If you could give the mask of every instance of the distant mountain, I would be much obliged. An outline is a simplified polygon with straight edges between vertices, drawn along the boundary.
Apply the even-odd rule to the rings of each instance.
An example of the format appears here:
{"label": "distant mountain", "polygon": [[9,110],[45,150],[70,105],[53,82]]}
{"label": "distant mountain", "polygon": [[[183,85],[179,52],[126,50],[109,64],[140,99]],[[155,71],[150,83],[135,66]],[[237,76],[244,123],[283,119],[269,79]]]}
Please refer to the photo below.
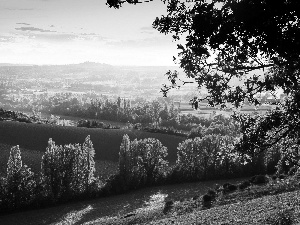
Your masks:
{"label": "distant mountain", "polygon": [[0,63],[0,67],[3,67],[5,66],[8,67],[6,66],[13,67],[28,66],[36,66],[33,64],[19,64],[5,63]]}
{"label": "distant mountain", "polygon": [[20,67],[25,66],[44,67],[51,67],[55,68],[60,67],[72,67],[77,68],[75,67],[86,68],[97,68],[101,69],[106,68],[117,68],[122,70],[126,70],[143,71],[148,70],[153,71],[166,69],[175,70],[180,70],[178,66],[131,66],[123,66],[125,65],[120,66],[116,65],[116,66],[104,63],[91,62],[87,61],[86,62],[75,64],[60,64],[62,65],[50,64],[41,65],[31,64],[22,64],[4,63],[0,63],[0,67]]}

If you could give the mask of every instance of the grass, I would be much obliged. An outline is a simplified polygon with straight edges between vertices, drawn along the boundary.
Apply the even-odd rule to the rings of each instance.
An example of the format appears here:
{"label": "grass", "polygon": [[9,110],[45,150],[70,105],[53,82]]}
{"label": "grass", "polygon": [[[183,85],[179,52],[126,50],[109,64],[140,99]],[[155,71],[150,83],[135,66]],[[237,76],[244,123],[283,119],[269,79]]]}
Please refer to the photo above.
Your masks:
{"label": "grass", "polygon": [[[23,164],[25,164],[36,174],[38,174],[41,170],[41,160],[44,153],[40,151],[32,150],[21,148],[21,155]],[[100,177],[99,178],[104,181],[109,177],[109,176],[117,173],[118,171],[118,163],[116,162],[105,160],[96,160],[95,163],[96,170],[95,175]],[[7,164],[7,163],[12,145],[2,144],[0,142],[0,150],[1,154],[0,161],[0,176],[6,176]]]}
{"label": "grass", "polygon": [[117,162],[120,147],[123,135],[128,134],[131,140],[136,139],[142,139],[151,137],[160,140],[162,144],[168,148],[168,154],[167,159],[171,162],[175,162],[177,157],[177,145],[185,139],[185,138],[173,135],[146,132],[138,130],[114,129],[107,129],[61,126],[54,126],[43,124],[32,124],[8,121],[2,121],[0,124],[0,143],[5,143],[11,145],[18,145],[22,148],[44,152],[47,146],[49,138],[52,138],[56,144],[61,145],[72,143],[72,144],[79,143],[83,143],[87,135],[90,135],[95,149],[96,154],[95,156],[96,160],[105,160]]}
{"label": "grass", "polygon": [[173,216],[169,218],[164,219],[153,222],[147,224],[224,224],[272,224],[272,218],[277,215],[280,211],[288,209],[292,211],[294,217],[300,217],[300,202],[299,200],[300,194],[299,190],[294,192],[286,193],[278,195],[272,196],[267,196],[251,200],[250,201],[224,205],[219,207],[209,209],[190,213],[183,215],[177,216]]}
{"label": "grass", "polygon": [[128,214],[130,216],[106,217],[91,221],[84,224],[156,224],[162,224],[166,225],[171,224],[179,224],[183,225],[196,224],[221,224],[225,225],[234,224],[268,224],[272,225],[277,224],[295,224],[300,221],[300,201],[299,180],[296,178],[287,178],[289,179],[271,181],[265,185],[254,185],[244,190],[240,190],[226,194],[220,194],[208,209],[204,204],[201,197],[191,199],[183,201],[174,201],[166,214],[164,206],[167,202],[170,206],[170,201],[165,201],[165,204],[157,204],[156,207],[147,210],[137,210]]}
{"label": "grass", "polygon": [[[220,224],[271,224],[269,225],[280,224],[281,220],[289,221],[300,222],[300,199],[299,180],[296,176],[280,180],[281,179],[273,180],[270,177],[268,183],[264,185],[252,185],[244,190],[239,190],[227,193],[219,191],[216,199],[212,201],[210,206],[204,205],[202,200],[202,196],[195,193],[194,197],[187,199],[175,200],[163,194],[158,193],[152,197],[148,203],[143,205],[141,208],[128,210],[124,205],[128,196],[114,196],[97,200],[74,203],[68,205],[64,205],[47,209],[31,211],[0,217],[0,224],[2,220],[7,224],[19,224],[22,220],[22,224],[63,224],[112,224],[154,224]],[[43,152],[29,150],[21,148],[23,162],[32,167],[33,171],[39,170],[39,163]],[[100,172],[98,175],[104,178],[113,173],[117,172],[117,164],[113,162],[96,160],[96,171]],[[9,156],[10,145],[0,144],[1,155],[0,160],[0,172],[5,173],[7,160]],[[111,211],[111,207],[115,209],[114,213],[107,216],[102,215],[103,211]],[[136,199],[136,191],[128,194],[132,198]],[[128,203],[129,208],[133,207]],[[119,204],[121,200],[123,205]]]}
{"label": "grass", "polygon": [[[110,216],[81,221],[85,223],[79,223],[84,215],[93,211],[93,208],[88,205],[83,207],[79,207],[82,203],[78,203],[78,210],[63,214],[56,224],[147,224],[252,224],[284,224],[277,221],[284,220],[293,220],[300,223],[300,202],[299,179],[296,177],[280,180],[271,180],[265,185],[254,185],[244,190],[240,190],[226,194],[219,193],[217,197],[209,207],[203,205],[201,196],[190,199],[179,201],[172,201],[172,199],[165,199],[164,196],[156,196],[152,203],[129,213]],[[118,132],[114,133],[114,130],[108,130],[80,128],[65,127],[9,122],[1,122],[0,127],[1,137],[0,142],[4,141],[16,143],[20,142],[25,146],[27,145],[36,150],[24,148],[20,143],[23,163],[27,164],[35,172],[39,172],[40,168],[40,161],[46,146],[37,149],[38,144],[42,144],[39,140],[40,137],[46,138],[45,145],[47,145],[48,135],[50,134],[59,140],[67,139],[67,142],[56,144],[61,144],[82,142],[87,135],[90,134],[96,150],[96,157],[98,153],[96,146],[103,144],[115,146],[115,141],[123,136]],[[96,169],[97,175],[104,179],[110,175],[117,172],[117,163],[107,160],[96,158]],[[12,144],[0,144],[0,174],[5,174],[6,170],[6,165]],[[154,134],[160,137],[173,137],[169,141],[180,138],[168,135]],[[144,135],[142,131],[135,134],[139,138]],[[93,137],[97,137],[99,134],[101,137],[94,142]],[[110,154],[109,147],[105,154]],[[117,144],[119,151],[121,141]],[[166,202],[169,208],[166,210]],[[12,132],[14,130],[16,134]]]}

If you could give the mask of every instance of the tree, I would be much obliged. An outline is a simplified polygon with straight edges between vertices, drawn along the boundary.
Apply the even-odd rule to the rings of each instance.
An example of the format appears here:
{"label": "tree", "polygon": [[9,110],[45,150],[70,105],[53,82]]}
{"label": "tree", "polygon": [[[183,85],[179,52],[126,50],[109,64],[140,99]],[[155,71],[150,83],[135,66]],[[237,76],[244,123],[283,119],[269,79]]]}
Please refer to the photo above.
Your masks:
{"label": "tree", "polygon": [[87,136],[84,143],[82,145],[78,144],[72,144],[61,146],[56,145],[54,141],[50,138],[48,142],[48,146],[42,158],[41,168],[42,170],[42,179],[49,196],[53,198],[54,201],[64,198],[69,198],[84,193],[89,193],[91,190],[91,185],[94,181],[95,164],[94,159],[95,151],[89,135]]}
{"label": "tree", "polygon": [[28,205],[34,200],[35,196],[36,182],[34,178],[34,173],[25,165],[23,165],[21,157],[21,152],[18,145],[11,148],[9,157],[7,165],[7,175],[3,187],[0,189],[3,189],[0,197],[0,201],[1,205],[6,206],[6,209],[13,209]]}
{"label": "tree", "polygon": [[119,157],[119,167],[120,175],[125,182],[126,186],[135,188],[147,184],[152,184],[159,180],[164,174],[166,167],[168,163],[165,159],[167,155],[167,148],[158,140],[154,138],[150,138],[130,141],[129,136],[124,134],[120,148]]}
{"label": "tree", "polygon": [[[212,106],[219,105],[223,108],[230,102],[237,107],[241,106],[246,99],[251,104],[257,105],[262,104],[257,97],[258,93],[266,92],[275,93],[277,89],[282,89],[283,93],[287,95],[287,100],[280,105],[274,110],[263,116],[235,116],[242,124],[242,138],[237,146],[239,150],[252,156],[265,151],[273,145],[280,143],[284,146],[285,153],[292,152],[289,156],[289,160],[297,164],[300,158],[297,153],[300,135],[300,31],[300,1],[296,0],[204,0],[194,1],[172,0],[162,0],[168,6],[166,14],[155,20],[152,25],[160,32],[173,35],[174,40],[185,39],[183,44],[178,44],[179,54],[175,61],[179,63],[188,78],[193,78],[199,89],[205,87],[209,94],[205,97]],[[177,71],[173,72],[169,71],[167,74],[172,85],[164,85],[162,90],[165,94],[179,82]],[[138,0],[107,0],[107,5],[111,7],[120,8],[124,3],[135,4],[139,2]],[[194,101],[202,100],[198,98]]]}
{"label": "tree", "polygon": [[119,167],[120,175],[125,179],[123,180],[128,181],[131,173],[131,159],[130,144],[130,140],[128,135],[126,133],[123,137],[122,142],[120,147],[119,158]]}
{"label": "tree", "polygon": [[94,150],[92,141],[90,139],[90,135],[88,135],[85,139],[85,140],[82,146],[82,150],[84,159],[83,167],[85,180],[84,182],[86,187],[86,190],[89,190],[90,184],[94,182],[95,178],[94,174],[95,172],[95,163],[94,158],[95,154],[95,150]]}

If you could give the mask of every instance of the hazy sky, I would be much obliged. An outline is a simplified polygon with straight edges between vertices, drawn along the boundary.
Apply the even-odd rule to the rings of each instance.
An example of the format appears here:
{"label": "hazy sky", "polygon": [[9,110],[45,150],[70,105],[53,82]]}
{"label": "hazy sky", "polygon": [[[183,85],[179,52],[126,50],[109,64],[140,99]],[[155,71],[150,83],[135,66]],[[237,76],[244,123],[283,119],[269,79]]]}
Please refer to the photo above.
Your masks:
{"label": "hazy sky", "polygon": [[119,10],[106,7],[106,0],[0,0],[0,63],[50,64],[68,64],[89,61],[112,64],[113,65],[175,65],[172,61],[172,57],[177,55],[176,43],[172,42],[171,35],[167,36],[152,28],[152,23],[156,17],[166,13],[166,6],[160,1],[151,2],[135,5],[125,5]]}

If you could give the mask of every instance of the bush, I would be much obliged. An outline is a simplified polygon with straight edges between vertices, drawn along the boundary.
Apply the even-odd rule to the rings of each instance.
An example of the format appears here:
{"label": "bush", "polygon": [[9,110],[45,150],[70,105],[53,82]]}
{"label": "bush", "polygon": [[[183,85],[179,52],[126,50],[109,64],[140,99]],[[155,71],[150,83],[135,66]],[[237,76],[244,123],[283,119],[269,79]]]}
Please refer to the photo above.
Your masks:
{"label": "bush", "polygon": [[266,220],[267,220],[268,224],[275,225],[290,225],[294,224],[295,220],[295,217],[293,212],[292,209],[279,209],[274,215],[270,215]]}
{"label": "bush", "polygon": [[163,213],[166,214],[173,208],[173,204],[174,204],[173,200],[169,200],[167,201],[166,201],[163,209]]}
{"label": "bush", "polygon": [[202,204],[204,208],[210,208],[212,204],[212,202],[215,198],[215,197],[209,194],[206,194],[202,196]]}
{"label": "bush", "polygon": [[251,183],[248,181],[244,181],[238,185],[239,189],[242,190],[246,189],[247,187],[251,186]]}
{"label": "bush", "polygon": [[298,169],[298,166],[295,166],[291,167],[288,173],[289,176],[291,176],[295,175]]}
{"label": "bush", "polygon": [[203,202],[211,202],[213,200],[213,196],[209,195],[210,194],[205,194],[204,196],[203,194],[202,200],[203,198]]}
{"label": "bush", "polygon": [[267,179],[269,178],[264,175],[256,175],[252,177],[249,181],[254,184],[263,184],[268,183],[269,180]]}
{"label": "bush", "polygon": [[238,188],[238,186],[230,183],[227,183],[223,184],[223,193],[232,192],[237,190]]}
{"label": "bush", "polygon": [[213,197],[214,198],[216,198],[217,194],[214,190],[210,189],[209,189],[207,193],[209,195]]}
{"label": "bush", "polygon": [[230,185],[229,185],[227,189],[229,190],[227,191],[233,192],[231,191],[236,191],[238,189],[237,185],[232,184]]}
{"label": "bush", "polygon": [[103,190],[106,196],[109,195],[114,194],[118,194],[123,193],[129,190],[129,185],[131,185],[126,182],[126,178],[123,175],[119,174],[114,175],[110,176],[106,182],[105,186],[104,186]]}
{"label": "bush", "polygon": [[286,177],[286,175],[284,174],[279,174],[278,177],[280,179],[285,179]]}

